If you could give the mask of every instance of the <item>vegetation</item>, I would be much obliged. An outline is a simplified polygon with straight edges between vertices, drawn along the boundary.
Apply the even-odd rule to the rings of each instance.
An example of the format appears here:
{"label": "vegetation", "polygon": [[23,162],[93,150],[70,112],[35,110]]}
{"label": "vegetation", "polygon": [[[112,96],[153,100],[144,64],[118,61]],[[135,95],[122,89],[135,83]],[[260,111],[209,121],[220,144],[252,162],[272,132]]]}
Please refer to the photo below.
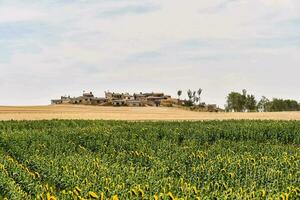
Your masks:
{"label": "vegetation", "polygon": [[[197,91],[193,91],[190,89],[187,90],[187,92],[188,100],[184,99],[186,100],[182,101],[184,104],[182,105],[189,107],[196,107],[194,106],[200,107],[204,105],[205,105],[205,103],[201,103],[201,95],[203,91],[200,87]],[[182,90],[178,90],[177,94],[178,96],[178,100],[180,100],[180,96],[182,95]]]}
{"label": "vegetation", "polygon": [[218,121],[196,122],[135,122],[103,121],[56,120],[44,121],[0,122],[0,198],[17,199],[147,199],[253,199],[295,199],[300,198],[300,122],[290,121]]}
{"label": "vegetation", "polygon": [[294,100],[286,100],[274,98],[272,101],[270,101],[264,97],[263,96],[261,101],[259,102],[262,107],[262,111],[268,112],[281,111],[300,111],[300,106],[298,102]]}
{"label": "vegetation", "polygon": [[178,90],[177,95],[178,95],[178,99],[180,99],[180,97],[182,94],[182,90]]}
{"label": "vegetation", "polygon": [[246,90],[243,90],[242,93],[236,92],[232,92],[228,94],[227,98],[226,111],[243,112],[247,111],[250,112],[254,112],[258,111],[265,112],[269,112],[290,111],[300,111],[300,105],[297,101],[293,100],[288,100],[274,98],[271,102],[268,98],[267,99],[264,95],[259,102],[257,102],[254,95],[248,95]]}
{"label": "vegetation", "polygon": [[255,96],[253,95],[248,95],[246,90],[243,90],[241,94],[237,92],[232,92],[228,95],[227,100],[227,105],[226,110],[230,111],[241,112],[248,111],[252,111],[250,112],[256,111],[257,108],[256,103]]}

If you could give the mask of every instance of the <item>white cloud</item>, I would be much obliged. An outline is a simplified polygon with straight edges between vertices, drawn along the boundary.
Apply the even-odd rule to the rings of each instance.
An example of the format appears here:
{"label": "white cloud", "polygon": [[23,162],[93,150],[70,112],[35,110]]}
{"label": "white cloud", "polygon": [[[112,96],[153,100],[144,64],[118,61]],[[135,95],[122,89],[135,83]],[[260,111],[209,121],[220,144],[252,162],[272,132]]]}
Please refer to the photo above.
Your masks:
{"label": "white cloud", "polygon": [[[300,31],[293,23],[300,23],[300,2],[296,0],[191,0],[187,1],[173,0],[166,0],[82,1],[34,1],[30,3],[14,0],[0,2],[0,41],[3,47],[14,47],[9,49],[2,48],[8,55],[3,64],[0,57],[1,80],[7,83],[0,85],[1,90],[11,93],[14,89],[20,91],[20,84],[25,81],[29,89],[23,88],[21,93],[15,96],[26,96],[26,103],[32,103],[32,95],[37,95],[41,87],[47,87],[51,93],[59,96],[61,91],[74,93],[90,87],[99,90],[111,89],[120,87],[129,90],[140,87],[138,90],[166,90],[174,95],[179,88],[203,87],[206,91],[207,100],[223,105],[225,96],[229,89],[240,89],[244,87],[260,91],[275,91],[272,85],[260,85],[253,80],[261,80],[261,69],[269,70],[271,66],[278,69],[270,73],[265,79],[272,83],[279,77],[281,68],[299,73],[297,67],[300,63],[299,55],[300,41],[299,37]],[[17,22],[22,22],[22,26],[35,27],[33,32],[21,37],[15,32],[11,33],[15,35],[14,40],[5,40],[1,31],[1,24],[8,24],[12,27],[19,27]],[[11,101],[0,98],[0,104],[6,104]],[[47,103],[50,97],[46,96],[41,103]],[[35,26],[38,24],[45,24],[45,26]],[[5,34],[10,33],[7,29]],[[291,91],[290,96],[294,97]]]}
{"label": "white cloud", "polygon": [[44,17],[45,15],[43,12],[34,6],[26,6],[10,5],[4,6],[0,4],[0,23],[7,22],[16,22],[34,20],[39,20],[39,19]]}

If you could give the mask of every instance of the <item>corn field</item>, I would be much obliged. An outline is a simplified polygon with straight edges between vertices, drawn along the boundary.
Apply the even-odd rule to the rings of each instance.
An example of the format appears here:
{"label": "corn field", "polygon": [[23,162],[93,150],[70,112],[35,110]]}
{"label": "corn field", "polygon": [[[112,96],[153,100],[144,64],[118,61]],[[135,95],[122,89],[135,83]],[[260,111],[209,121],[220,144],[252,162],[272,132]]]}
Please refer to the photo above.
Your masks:
{"label": "corn field", "polygon": [[300,199],[300,122],[292,121],[217,121],[195,122],[141,122],[107,121],[61,120],[50,121],[17,121],[0,122],[0,199],[45,199],[49,200],[62,199],[151,199],[155,200],[198,199]]}

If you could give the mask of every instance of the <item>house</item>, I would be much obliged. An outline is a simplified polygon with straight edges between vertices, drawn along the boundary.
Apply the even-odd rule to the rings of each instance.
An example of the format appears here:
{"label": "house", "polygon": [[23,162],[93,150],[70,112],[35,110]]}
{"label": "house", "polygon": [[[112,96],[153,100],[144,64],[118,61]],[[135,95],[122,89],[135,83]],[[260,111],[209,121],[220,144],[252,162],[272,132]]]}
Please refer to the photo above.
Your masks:
{"label": "house", "polygon": [[106,103],[107,101],[107,99],[106,98],[102,98],[94,97],[95,98],[91,99],[91,104],[94,105],[102,105]]}
{"label": "house", "polygon": [[147,105],[152,106],[156,106],[156,107],[160,106],[162,98],[163,99],[165,98],[161,97],[150,96],[148,97],[147,98]]}
{"label": "house", "polygon": [[76,104],[77,104],[80,103],[78,104],[91,105],[92,103],[92,102],[95,98],[92,92],[86,93],[84,92],[82,96],[75,98],[74,97],[75,103]]}
{"label": "house", "polygon": [[79,97],[75,98],[75,97],[71,99],[71,103],[74,104],[81,104],[82,103],[82,99]]}
{"label": "house", "polygon": [[110,91],[106,92],[105,90],[105,98],[109,100],[112,100],[113,96],[113,93],[109,92]]}
{"label": "house", "polygon": [[116,99],[119,100],[123,99],[123,94],[119,93],[112,93],[112,99]]}
{"label": "house", "polygon": [[115,106],[125,106],[126,105],[126,101],[121,99],[116,99],[118,100],[112,100],[112,105]]}
{"label": "house", "polygon": [[133,95],[134,99],[134,100],[138,100],[143,102],[147,101],[147,99],[146,95],[145,95],[141,93],[137,94],[136,93]]}
{"label": "house", "polygon": [[65,96],[61,96],[61,99],[57,99],[51,100],[51,104],[69,104],[92,105],[102,105],[125,106],[143,106],[147,105],[152,106],[160,106],[162,100],[171,100],[171,96],[167,95],[164,95],[164,93],[153,93],[155,92],[147,93],[135,93],[132,95],[128,93],[122,93],[108,92],[110,91],[105,92],[105,97],[95,97],[93,93],[91,92],[86,92],[84,91],[82,95],[83,96],[75,97]]}
{"label": "house", "polygon": [[105,98],[111,101],[112,100],[119,100],[124,99],[126,100],[133,99],[133,96],[128,93],[123,94],[125,93],[123,93],[105,92]]}
{"label": "house", "polygon": [[71,100],[70,96],[66,97],[68,96],[61,96],[61,100],[62,104],[68,104],[72,101]]}
{"label": "house", "polygon": [[147,97],[151,96],[154,97],[164,97],[165,96],[164,93],[157,93],[151,92],[153,93],[145,93],[143,94]]}
{"label": "house", "polygon": [[147,99],[147,104],[151,106],[159,106],[161,105],[161,101],[164,100],[168,99],[169,98],[162,93],[152,93],[153,96],[148,96]]}
{"label": "house", "polygon": [[83,97],[89,98],[93,98],[94,96],[92,92],[86,93],[85,91],[83,94]]}
{"label": "house", "polygon": [[134,97],[128,93],[124,93],[126,94],[123,94],[122,99],[129,100],[134,100]]}
{"label": "house", "polygon": [[139,107],[144,106],[144,103],[142,101],[138,100],[127,100],[126,103],[127,106],[132,107]]}
{"label": "house", "polygon": [[62,104],[62,100],[60,99],[55,99],[51,100],[51,103],[52,105],[57,104]]}

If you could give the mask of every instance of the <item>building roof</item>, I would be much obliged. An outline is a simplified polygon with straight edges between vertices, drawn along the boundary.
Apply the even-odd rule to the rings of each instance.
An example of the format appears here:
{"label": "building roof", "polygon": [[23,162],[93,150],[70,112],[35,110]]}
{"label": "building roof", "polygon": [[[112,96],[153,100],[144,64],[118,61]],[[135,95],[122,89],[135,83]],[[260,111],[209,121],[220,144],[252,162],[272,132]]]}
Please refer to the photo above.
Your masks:
{"label": "building roof", "polygon": [[150,96],[146,98],[149,99],[164,99],[164,97],[158,97],[154,96]]}
{"label": "building roof", "polygon": [[91,100],[106,100],[106,98],[100,97],[96,97]]}
{"label": "building roof", "polygon": [[132,96],[142,97],[146,97],[146,95],[142,94],[136,94],[136,93]]}
{"label": "building roof", "polygon": [[55,102],[59,102],[63,100],[59,99],[53,99],[50,101]]}
{"label": "building roof", "polygon": [[143,93],[144,95],[149,96],[164,96],[164,93],[157,93],[151,92],[153,93]]}
{"label": "building roof", "polygon": [[91,92],[87,93],[83,93],[83,96],[86,97],[94,97],[93,93]]}
{"label": "building roof", "polygon": [[128,93],[124,93],[126,94],[122,94],[124,95],[122,96],[129,97],[133,96]]}

